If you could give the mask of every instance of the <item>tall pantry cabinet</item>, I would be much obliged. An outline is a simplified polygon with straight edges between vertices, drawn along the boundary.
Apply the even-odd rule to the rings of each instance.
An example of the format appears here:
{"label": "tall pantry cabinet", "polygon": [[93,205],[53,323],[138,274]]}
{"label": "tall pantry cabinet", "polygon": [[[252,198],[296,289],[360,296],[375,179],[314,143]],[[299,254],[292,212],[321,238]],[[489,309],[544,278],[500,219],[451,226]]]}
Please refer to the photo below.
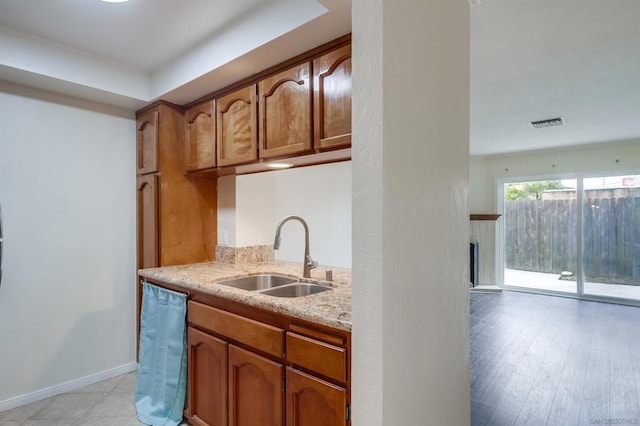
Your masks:
{"label": "tall pantry cabinet", "polygon": [[153,105],[137,114],[137,154],[138,268],[144,268],[200,262],[212,260],[215,255],[217,210],[216,179],[184,175],[184,149],[186,134],[184,115],[178,106],[160,102]]}

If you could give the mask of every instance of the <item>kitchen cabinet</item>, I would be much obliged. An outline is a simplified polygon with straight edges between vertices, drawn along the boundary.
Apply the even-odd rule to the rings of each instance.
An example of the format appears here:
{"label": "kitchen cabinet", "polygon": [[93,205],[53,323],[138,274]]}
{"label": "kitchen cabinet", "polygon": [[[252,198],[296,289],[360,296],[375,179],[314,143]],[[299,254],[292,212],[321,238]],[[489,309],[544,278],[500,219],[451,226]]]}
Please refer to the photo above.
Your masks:
{"label": "kitchen cabinet", "polygon": [[323,55],[313,61],[314,79],[314,148],[318,149],[346,147],[351,145],[351,76],[352,72],[351,65],[351,45],[346,45]]}
{"label": "kitchen cabinet", "polygon": [[188,376],[187,403],[188,409],[187,413],[192,425],[202,426],[217,425],[227,425],[228,420],[227,411],[227,389],[228,343],[189,326],[188,331]]}
{"label": "kitchen cabinet", "polygon": [[258,160],[257,137],[257,112],[256,85],[255,84],[234,91],[216,100],[217,149],[217,161],[219,166],[227,166],[245,163]]}
{"label": "kitchen cabinet", "polygon": [[185,142],[185,171],[190,174],[215,176],[252,173],[269,170],[267,164],[274,159],[291,158],[293,163],[299,166],[346,160],[350,159],[351,133],[351,51],[350,36],[345,36],[324,45],[207,95],[207,100],[188,105],[185,115],[187,136]]}
{"label": "kitchen cabinet", "polygon": [[[282,356],[284,349],[284,330],[197,302],[188,301],[188,317],[189,327],[188,336],[189,358],[188,402],[187,413],[197,425],[224,425],[228,424],[233,426],[272,425],[282,426],[283,412],[283,388],[284,372],[283,365],[276,360]],[[273,357],[275,361],[257,353],[257,351]],[[209,407],[202,408],[208,401]],[[245,348],[238,347],[241,343]]]}
{"label": "kitchen cabinet", "polygon": [[138,264],[139,268],[191,263],[212,260],[215,253],[217,208],[216,181],[208,178],[184,175],[183,166],[185,130],[182,111],[166,103],[159,103],[149,110],[138,115],[137,123],[138,133],[138,166],[143,165],[141,176],[155,176],[138,180]]}
{"label": "kitchen cabinet", "polygon": [[137,223],[138,229],[137,236],[138,258],[138,268],[148,268],[158,265],[158,231],[157,210],[158,206],[157,181],[157,174],[138,175],[137,182],[137,200],[138,212]]}
{"label": "kitchen cabinet", "polygon": [[345,386],[348,381],[347,371],[348,359],[347,349],[339,336],[335,336],[317,331],[311,328],[297,326],[295,332],[287,332],[286,339],[287,361],[289,365],[286,374],[286,384],[287,426],[300,426],[312,424],[327,426],[335,426],[346,425],[348,420],[347,409],[347,391]]}
{"label": "kitchen cabinet", "polygon": [[208,101],[187,110],[185,114],[186,125],[185,166],[186,171],[192,171],[215,167],[216,163],[215,126],[214,101]]}
{"label": "kitchen cabinet", "polygon": [[347,426],[347,397],[345,388],[333,384],[292,368],[288,366],[286,374],[286,403],[287,407],[286,426],[304,426],[308,425],[337,426]]}
{"label": "kitchen cabinet", "polygon": [[283,392],[284,386],[283,365],[243,349],[230,345],[229,350],[229,426],[283,426]]}
{"label": "kitchen cabinet", "polygon": [[311,62],[306,62],[275,74],[259,82],[259,150],[260,158],[269,158],[287,156],[308,152],[312,150],[312,133],[311,120],[312,102],[311,79]]}
{"label": "kitchen cabinet", "polygon": [[142,114],[137,117],[137,174],[140,175],[150,173],[158,172],[158,151],[159,129],[158,125],[159,119],[159,110],[150,110]]}
{"label": "kitchen cabinet", "polygon": [[[184,116],[178,107],[160,102],[137,114],[137,265],[139,269],[152,267],[193,263],[211,260],[215,257],[217,207],[216,179],[184,175],[184,141],[185,137]],[[142,296],[141,284],[137,283],[137,306],[139,319]],[[137,328],[139,333],[139,322]]]}
{"label": "kitchen cabinet", "polygon": [[[240,304],[227,305],[223,299],[207,296],[208,304],[189,299],[187,311],[188,323],[188,391],[186,414],[192,424],[202,426],[224,425],[243,426],[263,425],[312,426],[344,426],[349,424],[348,413],[350,381],[349,376],[349,359],[350,335],[343,332],[326,331],[320,327],[293,321],[289,317]],[[219,307],[238,311],[233,312]]]}

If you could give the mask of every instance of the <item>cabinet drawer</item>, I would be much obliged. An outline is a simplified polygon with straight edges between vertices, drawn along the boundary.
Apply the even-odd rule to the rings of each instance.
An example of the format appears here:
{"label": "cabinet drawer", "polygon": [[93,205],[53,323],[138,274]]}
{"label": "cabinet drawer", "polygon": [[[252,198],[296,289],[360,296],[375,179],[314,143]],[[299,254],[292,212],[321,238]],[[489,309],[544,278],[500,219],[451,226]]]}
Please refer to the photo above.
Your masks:
{"label": "cabinet drawer", "polygon": [[297,334],[288,332],[286,336],[287,352],[287,361],[295,365],[306,368],[312,371],[333,379],[346,383],[347,354],[347,350],[343,348],[332,345]]}
{"label": "cabinet drawer", "polygon": [[215,308],[197,302],[189,301],[187,314],[189,322],[194,325],[205,329],[234,341],[245,344],[261,351],[277,357],[283,357],[284,351],[284,330],[240,316]]}

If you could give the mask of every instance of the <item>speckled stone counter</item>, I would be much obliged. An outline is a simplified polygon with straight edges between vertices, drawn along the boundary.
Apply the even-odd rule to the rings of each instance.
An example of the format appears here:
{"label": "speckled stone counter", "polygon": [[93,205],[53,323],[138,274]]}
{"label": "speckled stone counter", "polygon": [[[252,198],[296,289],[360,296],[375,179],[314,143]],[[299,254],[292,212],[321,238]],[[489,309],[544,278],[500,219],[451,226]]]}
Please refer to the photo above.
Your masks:
{"label": "speckled stone counter", "polygon": [[[178,286],[187,291],[197,291],[243,303],[248,305],[302,319],[341,330],[351,331],[351,269],[319,266],[311,271],[312,279],[302,279],[302,263],[276,261],[270,264],[256,264],[234,265],[213,262],[145,269],[139,271],[140,276]],[[274,273],[294,277],[303,282],[310,282],[330,286],[333,290],[296,298],[286,298],[276,297],[216,284],[217,281],[238,277],[264,273]],[[325,281],[326,270],[332,270],[333,281]]]}

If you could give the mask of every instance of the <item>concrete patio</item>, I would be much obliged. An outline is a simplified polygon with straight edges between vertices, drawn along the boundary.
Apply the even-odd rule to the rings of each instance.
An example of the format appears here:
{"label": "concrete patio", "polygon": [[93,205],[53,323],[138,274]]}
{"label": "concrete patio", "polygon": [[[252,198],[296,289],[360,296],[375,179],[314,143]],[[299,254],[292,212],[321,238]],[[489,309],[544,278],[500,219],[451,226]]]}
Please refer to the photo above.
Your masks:
{"label": "concrete patio", "polygon": [[[504,282],[506,286],[556,291],[577,294],[577,283],[573,280],[559,280],[559,274],[543,273],[510,269],[505,269],[504,276]],[[640,300],[640,286],[636,286],[585,282],[584,289],[585,295],[601,296]]]}

